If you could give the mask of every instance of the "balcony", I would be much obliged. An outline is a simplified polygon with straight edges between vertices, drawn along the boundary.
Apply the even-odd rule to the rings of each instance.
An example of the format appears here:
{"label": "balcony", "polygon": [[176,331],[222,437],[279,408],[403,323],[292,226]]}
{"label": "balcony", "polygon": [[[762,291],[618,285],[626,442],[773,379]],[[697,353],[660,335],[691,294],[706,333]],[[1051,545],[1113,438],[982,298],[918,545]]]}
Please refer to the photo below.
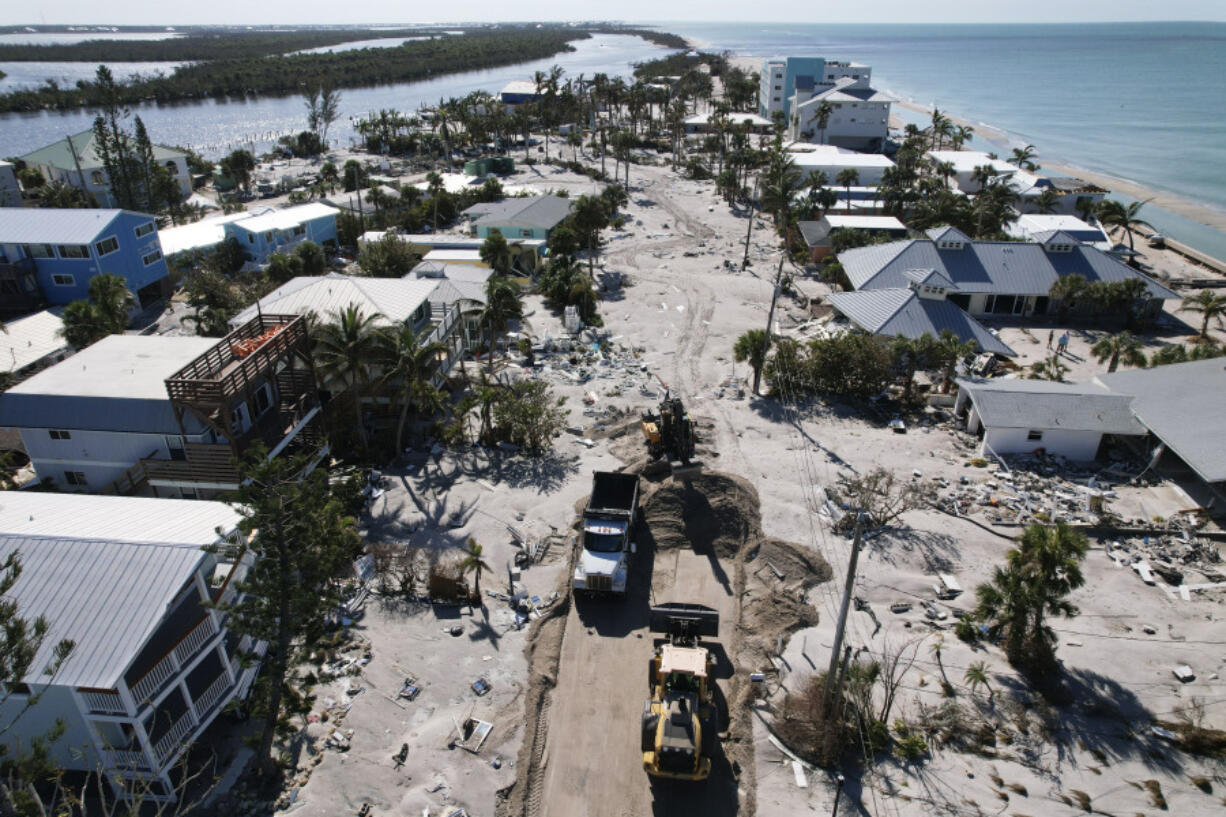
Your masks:
{"label": "balcony", "polygon": [[166,762],[183,744],[186,738],[196,726],[197,722],[193,712],[189,709],[183,713],[165,733],[155,742],[154,753],[158,768],[161,768]]}
{"label": "balcony", "polygon": [[114,715],[127,715],[127,709],[122,698],[117,691],[84,690],[79,688],[78,690],[85,702],[87,709],[91,714]]}
{"label": "balcony", "polygon": [[195,711],[198,717],[202,720],[211,713],[214,708],[221,700],[234,686],[228,675],[223,672],[209,686],[201,695],[194,700]]}
{"label": "balcony", "polygon": [[158,661],[131,685],[131,690],[138,707],[153,699],[180,670],[186,664],[218,633],[218,629],[211,615],[206,615],[190,630]]}
{"label": "balcony", "polygon": [[109,768],[148,772],[152,770],[146,755],[142,750],[120,749],[104,749],[105,763]]}
{"label": "balcony", "polygon": [[295,354],[307,354],[308,342],[306,321],[298,315],[260,315],[230,333],[213,347],[166,380],[167,390],[172,403],[215,412],[225,412],[234,398],[254,388],[276,370],[278,364]]}

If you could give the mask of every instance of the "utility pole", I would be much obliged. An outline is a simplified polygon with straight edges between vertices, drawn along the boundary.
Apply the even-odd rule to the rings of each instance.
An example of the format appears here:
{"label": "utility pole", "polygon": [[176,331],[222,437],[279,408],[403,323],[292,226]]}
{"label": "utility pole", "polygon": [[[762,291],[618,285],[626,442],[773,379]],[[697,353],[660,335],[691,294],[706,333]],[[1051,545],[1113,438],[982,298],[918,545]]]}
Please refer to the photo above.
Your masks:
{"label": "utility pole", "polygon": [[742,264],[742,269],[746,269],[749,265],[749,255],[750,239],[752,234],[754,214],[754,206],[757,199],[758,181],[758,177],[755,177],[755,183],[752,195],[751,194],[749,215],[746,239]]}
{"label": "utility pole", "polygon": [[839,657],[844,638],[846,622],[853,593],[859,554],[862,542],[861,515],[857,508],[856,525],[845,585],[845,589],[836,630],[835,639],[831,652],[831,657],[825,684],[824,696],[826,715],[829,716],[833,708],[836,674],[838,669]]}
{"label": "utility pole", "polygon": [[[782,270],[787,256],[786,249],[781,256],[779,265],[775,279],[771,301],[768,313],[762,350],[762,357],[763,363],[770,348],[773,317],[780,289]],[[753,385],[754,394],[758,394],[761,368],[760,366]]]}
{"label": "utility pole", "polygon": [[836,785],[837,783],[835,802],[831,813],[831,817],[837,817],[839,802],[841,793],[845,780],[844,776],[841,772],[836,774]]}

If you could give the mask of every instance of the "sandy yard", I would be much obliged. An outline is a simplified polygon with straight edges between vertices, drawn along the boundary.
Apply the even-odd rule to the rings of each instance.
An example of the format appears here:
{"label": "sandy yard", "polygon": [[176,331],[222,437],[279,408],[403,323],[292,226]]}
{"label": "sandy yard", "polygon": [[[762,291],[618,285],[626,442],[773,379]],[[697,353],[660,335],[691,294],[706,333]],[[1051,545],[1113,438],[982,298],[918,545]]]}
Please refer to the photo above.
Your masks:
{"label": "sandy yard", "polygon": [[[749,368],[732,363],[731,346],[741,332],[764,325],[779,251],[765,220],[755,226],[749,271],[738,270],[747,222],[716,198],[713,183],[684,181],[665,167],[633,166],[626,231],[610,231],[597,273],[621,273],[627,286],[607,291],[600,308],[616,354],[584,384],[571,381],[565,355],[548,356],[543,373],[568,400],[569,422],[583,431],[561,435],[552,454],[540,461],[479,449],[412,456],[365,520],[370,538],[444,553],[475,537],[493,569],[481,587],[504,594],[516,546],[507,525],[531,542],[553,537],[543,560],[522,571],[523,588],[547,606],[540,619],[520,628],[508,604],[489,596],[484,610],[411,605],[373,597],[353,630],[371,642],[371,659],[358,676],[321,687],[318,700],[348,710],[338,728],[354,731],[347,752],[324,747],[335,721],[313,724],[300,764],[311,771],[286,812],[308,817],[355,814],[367,802],[372,817],[399,814],[579,817],[586,815],[760,814],[769,817],[830,811],[835,793],[828,773],[786,763],[766,734],[770,711],[828,662],[851,543],[831,530],[823,491],[841,475],[883,466],[903,476],[983,485],[1000,471],[967,468],[971,442],[947,423],[918,423],[900,437],[877,418],[818,403],[800,410],[743,394]],[[840,814],[903,815],[1007,813],[1062,816],[1083,813],[1072,791],[1086,792],[1094,808],[1115,814],[1154,813],[1144,781],[1157,780],[1173,814],[1217,814],[1226,787],[1220,767],[1177,753],[1147,729],[1196,695],[1208,702],[1208,722],[1222,728],[1222,590],[1197,593],[1186,602],[1164,584],[1149,588],[1096,544],[1086,561],[1087,586],[1074,597],[1083,615],[1054,623],[1077,702],[1060,710],[1042,707],[1026,693],[996,648],[973,649],[952,636],[952,619],[929,621],[921,608],[938,571],[955,573],[968,592],[942,609],[972,607],[974,586],[1002,561],[1016,528],[993,529],[932,510],[908,513],[905,527],[867,542],[854,586],[881,624],[853,610],[846,643],[873,653],[921,638],[896,714],[910,718],[944,701],[931,643],[943,636],[942,662],[967,721],[993,722],[1002,736],[993,757],[937,748],[926,764],[848,765]],[[728,709],[722,756],[710,781],[694,786],[652,784],[642,771],[637,734],[652,639],[645,626],[649,605],[666,601],[706,603],[721,612],[719,689]],[[645,529],[628,599],[573,603],[567,596],[571,529],[594,470],[615,470],[643,460],[633,419],[655,401],[656,375],[682,396],[699,425],[703,475],[687,486],[670,479],[643,480]],[[1184,507],[1187,497],[1167,485],[1120,491],[1118,501],[1151,515]],[[593,190],[590,180],[543,168],[522,170],[508,182],[578,194]],[[1029,362],[1044,356],[1047,327],[1001,326],[1002,337]],[[1071,379],[1105,370],[1087,353],[1095,332],[1077,327],[1070,346]],[[494,724],[479,753],[451,747],[458,724],[471,716]],[[537,338],[563,335],[560,317],[530,296],[526,328]],[[781,297],[775,329],[786,334],[809,318],[802,298]],[[961,683],[966,666],[983,659],[991,666],[992,701]],[[406,677],[414,677],[422,691],[412,703],[396,697]],[[1189,663],[1197,679],[1181,685],[1170,672],[1177,663]],[[760,670],[769,676],[761,699],[747,675]],[[797,279],[804,298],[826,291],[813,280]],[[1191,782],[1190,774],[1214,779],[1210,796]],[[776,636],[803,626],[784,642],[783,655],[774,657]],[[897,599],[916,602],[908,614],[888,612]],[[1183,339],[1188,328],[1164,328],[1161,340]],[[479,698],[469,686],[482,677],[490,693]],[[392,758],[404,743],[409,748],[402,768]]]}

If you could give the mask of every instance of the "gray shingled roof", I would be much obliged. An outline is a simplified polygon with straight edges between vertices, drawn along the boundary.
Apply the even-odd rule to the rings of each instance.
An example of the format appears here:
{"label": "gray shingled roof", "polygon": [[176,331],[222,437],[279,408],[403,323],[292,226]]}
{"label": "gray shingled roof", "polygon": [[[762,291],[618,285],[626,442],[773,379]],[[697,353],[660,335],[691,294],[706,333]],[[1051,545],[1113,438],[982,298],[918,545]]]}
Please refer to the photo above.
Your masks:
{"label": "gray shingled roof", "polygon": [[921,298],[911,289],[894,289],[833,293],[827,296],[830,303],[841,313],[864,330],[888,337],[901,336],[916,339],[927,333],[935,337],[948,328],[963,341],[975,340],[985,352],[1013,357],[1016,353],[955,304],[945,300]]}
{"label": "gray shingled roof", "polygon": [[173,545],[34,536],[0,533],[0,559],[19,550],[23,573],[8,593],[26,619],[45,617],[50,627],[24,681],[33,685],[53,680],[44,672],[53,658],[55,645],[64,639],[73,639],[77,644],[54,677],[56,684],[112,689],[155,629],[178,592],[208,556],[199,545]]}
{"label": "gray shingled roof", "polygon": [[[1152,297],[1160,299],[1179,299],[1179,295],[1159,283],[1140,274],[1115,258],[1092,247],[1076,244],[1070,252],[1050,252],[1042,245],[1025,242],[969,242],[961,249],[938,249],[935,241],[919,239],[895,242],[845,251],[838,256],[850,281],[857,290],[899,288],[907,285],[906,270],[928,268],[940,271],[956,284],[960,292],[1046,296],[1055,280],[1071,274],[1080,274],[1088,281],[1120,281],[1138,277],[1147,284]],[[954,236],[945,232],[946,241]]]}
{"label": "gray shingled roof", "polygon": [[1226,406],[1226,358],[1211,359],[1098,375],[1094,380],[1115,392],[1133,396],[1132,411],[1143,424],[1207,482],[1226,482],[1226,433],[1223,429],[1224,406]]}
{"label": "gray shingled roof", "polygon": [[477,204],[463,212],[473,218],[474,226],[498,228],[504,226],[547,229],[551,229],[568,216],[573,206],[572,199],[549,195],[522,198],[513,198],[491,204]]}
{"label": "gray shingled roof", "polygon": [[980,379],[964,378],[957,381],[960,387],[968,392],[984,425],[989,427],[1020,429],[1056,429],[1126,435],[1143,435],[1146,429],[1136,420],[1130,408],[1131,396],[1113,393],[1092,383],[1060,383],[1051,381],[1022,379]]}

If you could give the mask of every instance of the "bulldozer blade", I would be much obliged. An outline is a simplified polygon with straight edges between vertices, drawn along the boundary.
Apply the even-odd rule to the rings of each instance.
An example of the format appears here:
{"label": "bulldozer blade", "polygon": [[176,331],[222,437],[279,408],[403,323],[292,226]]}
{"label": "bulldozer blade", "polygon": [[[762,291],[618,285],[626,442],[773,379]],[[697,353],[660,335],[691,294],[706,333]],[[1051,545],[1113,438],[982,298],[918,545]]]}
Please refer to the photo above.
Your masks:
{"label": "bulldozer blade", "polygon": [[670,461],[669,465],[671,474],[675,479],[689,479],[700,475],[702,471],[702,463],[695,461],[685,464],[680,461]]}

